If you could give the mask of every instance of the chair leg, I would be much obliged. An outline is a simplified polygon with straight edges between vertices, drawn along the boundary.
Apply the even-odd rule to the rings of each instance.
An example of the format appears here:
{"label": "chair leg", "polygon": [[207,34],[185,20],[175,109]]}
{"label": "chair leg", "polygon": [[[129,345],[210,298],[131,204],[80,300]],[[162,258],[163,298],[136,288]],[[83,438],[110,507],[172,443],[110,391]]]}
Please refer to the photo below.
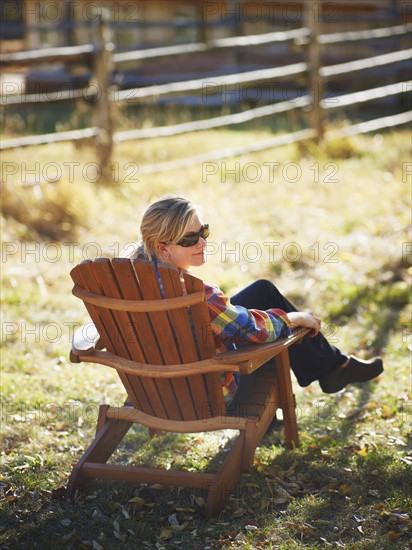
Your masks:
{"label": "chair leg", "polygon": [[107,405],[102,405],[99,411],[99,416],[97,424],[96,437],[75,466],[70,476],[67,489],[67,496],[74,499],[76,491],[82,490],[87,483],[88,478],[82,474],[82,468],[84,463],[89,462],[106,463],[126,434],[133,423],[122,420],[106,420]]}
{"label": "chair leg", "polygon": [[283,419],[286,443],[289,448],[293,448],[299,446],[299,439],[297,426],[296,409],[296,404],[295,397],[293,393],[292,385],[290,375],[290,369],[289,354],[287,348],[276,357],[277,363],[279,386],[279,395],[281,406],[283,413]]}
{"label": "chair leg", "polygon": [[253,462],[257,446],[258,446],[266,433],[272,421],[276,416],[276,410],[275,403],[277,403],[277,388],[273,387],[268,395],[267,400],[265,404],[263,413],[260,417],[256,426],[256,420],[251,420],[247,425],[245,432],[245,449],[242,462],[242,473],[249,473]]}
{"label": "chair leg", "polygon": [[227,502],[241,476],[242,459],[244,450],[245,433],[241,432],[216,474],[212,483],[208,488],[208,497],[205,512],[206,517],[215,516],[219,514]]}
{"label": "chair leg", "polygon": [[161,433],[161,431],[160,430],[156,430],[151,428],[148,429],[149,435],[149,436],[151,439],[157,435]]}
{"label": "chair leg", "polygon": [[[250,473],[250,469],[252,465],[256,449],[259,444],[266,433],[272,421],[276,416],[276,411],[279,405],[278,386],[277,372],[274,363],[269,368],[265,368],[258,372],[258,377],[249,395],[245,401],[255,406],[256,418],[249,417],[245,433],[245,449],[242,462],[242,473]],[[246,411],[253,412],[253,406],[250,408],[246,407]]]}
{"label": "chair leg", "polygon": [[242,473],[249,473],[252,465],[256,449],[260,441],[259,432],[259,427],[256,426],[256,420],[250,420],[246,426],[245,435],[245,446],[242,458],[242,464],[241,469]]}

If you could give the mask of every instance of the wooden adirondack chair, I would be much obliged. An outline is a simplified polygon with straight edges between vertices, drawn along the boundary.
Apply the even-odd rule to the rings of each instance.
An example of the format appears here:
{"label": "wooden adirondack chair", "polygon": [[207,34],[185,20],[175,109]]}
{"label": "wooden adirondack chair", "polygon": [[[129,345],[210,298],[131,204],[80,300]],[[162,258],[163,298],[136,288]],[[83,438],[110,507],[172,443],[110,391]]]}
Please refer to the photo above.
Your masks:
{"label": "wooden adirondack chair", "polygon": [[[242,474],[249,471],[256,449],[279,408],[283,409],[283,419],[287,446],[298,445],[294,397],[291,386],[288,347],[303,337],[307,330],[301,330],[289,337],[270,344],[244,346],[240,349],[216,355],[202,280],[183,274],[185,292],[177,269],[158,264],[157,272],[152,262],[138,262],[120,258],[110,260],[102,258],[83,262],[70,272],[74,283],[73,294],[82,299],[98,332],[99,338],[95,345],[78,343],[79,337],[75,337],[70,361],[99,363],[116,369],[128,395],[126,405],[122,407],[100,406],[95,439],[74,468],[66,491],[72,498],[91,477],[208,489],[208,495],[205,513],[209,516],[219,514]],[[239,430],[239,434],[216,474],[126,466],[106,463],[134,422],[148,427],[151,436],[160,431],[193,433],[227,429]],[[238,371],[242,374],[251,373],[273,357],[277,358],[275,366],[258,370],[254,388],[243,407],[235,417],[227,415],[221,384],[221,372]]]}

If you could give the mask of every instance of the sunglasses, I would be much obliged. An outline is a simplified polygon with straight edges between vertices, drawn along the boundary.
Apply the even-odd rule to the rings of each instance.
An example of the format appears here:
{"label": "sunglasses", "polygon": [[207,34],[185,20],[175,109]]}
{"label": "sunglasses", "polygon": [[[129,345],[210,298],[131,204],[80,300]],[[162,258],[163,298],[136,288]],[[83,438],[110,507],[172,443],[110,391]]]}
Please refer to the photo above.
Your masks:
{"label": "sunglasses", "polygon": [[201,237],[206,240],[209,236],[209,224],[203,224],[198,232],[190,232],[184,235],[181,240],[175,244],[185,247],[190,247],[196,245]]}

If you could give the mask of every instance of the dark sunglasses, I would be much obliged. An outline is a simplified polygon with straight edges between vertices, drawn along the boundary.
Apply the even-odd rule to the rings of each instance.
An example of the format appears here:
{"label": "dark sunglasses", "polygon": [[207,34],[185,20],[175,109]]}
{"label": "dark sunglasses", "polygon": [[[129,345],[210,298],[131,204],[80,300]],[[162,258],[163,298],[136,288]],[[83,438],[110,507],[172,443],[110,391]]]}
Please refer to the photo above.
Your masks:
{"label": "dark sunglasses", "polygon": [[200,237],[206,240],[209,236],[209,224],[203,224],[198,232],[190,232],[184,235],[181,240],[175,244],[185,247],[189,247],[193,246],[198,243]]}

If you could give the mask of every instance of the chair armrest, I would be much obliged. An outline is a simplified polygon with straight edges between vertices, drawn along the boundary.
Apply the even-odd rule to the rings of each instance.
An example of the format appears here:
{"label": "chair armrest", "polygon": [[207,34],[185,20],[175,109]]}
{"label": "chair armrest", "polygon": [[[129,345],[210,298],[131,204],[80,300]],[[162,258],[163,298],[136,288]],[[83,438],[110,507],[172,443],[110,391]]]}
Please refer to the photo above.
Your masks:
{"label": "chair armrest", "polygon": [[100,336],[94,324],[90,322],[80,327],[75,331],[72,342],[72,352],[76,355],[80,355],[87,352],[92,352],[96,349],[101,349],[99,346]]}
{"label": "chair armrest", "polygon": [[77,349],[72,351],[70,357],[71,361],[76,363],[83,362],[97,363],[114,368],[118,371],[128,374],[157,378],[183,377],[198,374],[213,373],[220,373],[226,371],[239,371],[238,366],[233,364],[226,364],[222,361],[216,362],[216,356],[206,359],[190,363],[167,365],[162,365],[148,364],[124,358],[106,350],[102,351],[91,347],[89,350],[83,351]]}
{"label": "chair armrest", "polygon": [[246,344],[238,349],[222,353],[214,357],[217,362],[220,361],[225,364],[229,364],[238,365],[240,374],[250,374],[272,358],[279,354],[293,344],[300,342],[304,336],[310,332],[309,328],[300,327],[293,330],[290,336],[276,340],[275,342],[264,344]]}
{"label": "chair armrest", "polygon": [[[70,356],[71,361],[77,363],[82,362],[98,363],[108,366],[125,373],[156,378],[165,378],[187,376],[214,372],[235,371],[245,374],[249,374],[258,368],[263,364],[303,338],[311,329],[296,329],[289,337],[280,339],[272,343],[266,344],[250,344],[236,350],[219,354],[207,359],[190,363],[171,365],[159,365],[147,364],[127,359],[108,351],[102,351],[98,349],[99,335],[94,325],[91,323],[79,328],[74,335],[72,350]],[[86,326],[90,327],[85,332]]]}

